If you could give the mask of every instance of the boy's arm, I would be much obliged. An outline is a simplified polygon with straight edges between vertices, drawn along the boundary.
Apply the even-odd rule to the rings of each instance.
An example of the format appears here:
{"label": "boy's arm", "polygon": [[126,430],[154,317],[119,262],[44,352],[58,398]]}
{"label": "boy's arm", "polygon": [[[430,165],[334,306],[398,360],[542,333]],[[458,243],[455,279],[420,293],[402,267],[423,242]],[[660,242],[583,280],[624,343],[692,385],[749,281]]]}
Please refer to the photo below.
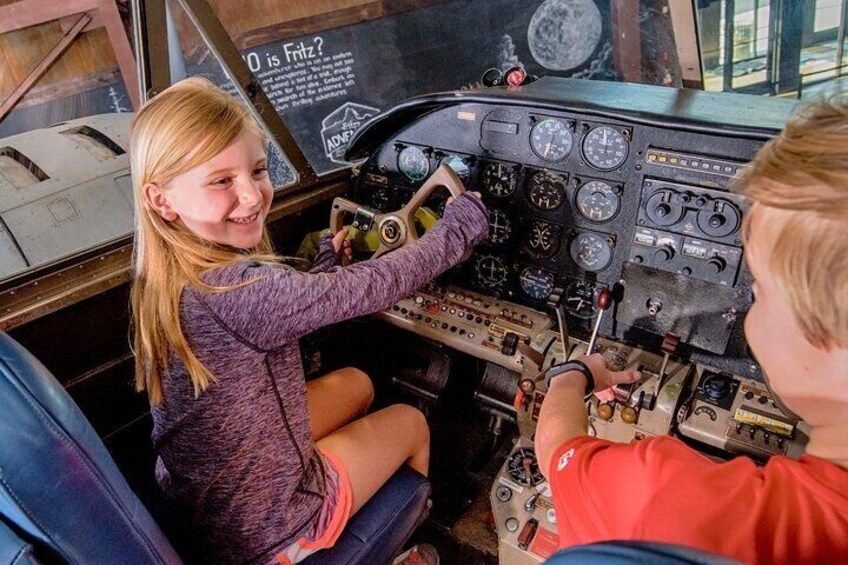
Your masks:
{"label": "boy's arm", "polygon": [[[587,381],[585,376],[580,371],[570,371],[556,376],[552,379],[540,412],[535,438],[536,454],[540,470],[545,477],[550,479],[550,470],[551,460],[556,450],[565,443],[575,438],[587,435],[588,417],[584,397]],[[611,371],[602,355],[597,353],[590,356],[583,356],[579,360],[589,368],[594,378],[595,391],[603,391],[618,384],[638,381],[642,377],[638,371]]]}

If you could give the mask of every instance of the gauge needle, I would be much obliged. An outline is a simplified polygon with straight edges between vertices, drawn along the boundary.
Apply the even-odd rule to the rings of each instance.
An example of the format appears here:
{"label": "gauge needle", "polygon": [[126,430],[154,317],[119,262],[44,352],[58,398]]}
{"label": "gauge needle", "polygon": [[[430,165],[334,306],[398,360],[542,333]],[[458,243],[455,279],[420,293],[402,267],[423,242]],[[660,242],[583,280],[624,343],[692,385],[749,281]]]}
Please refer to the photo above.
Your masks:
{"label": "gauge needle", "polygon": [[607,145],[608,137],[607,130],[605,129],[603,130],[602,145],[605,146]]}
{"label": "gauge needle", "polygon": [[545,156],[548,156],[551,146],[551,142],[548,142],[544,153]]}

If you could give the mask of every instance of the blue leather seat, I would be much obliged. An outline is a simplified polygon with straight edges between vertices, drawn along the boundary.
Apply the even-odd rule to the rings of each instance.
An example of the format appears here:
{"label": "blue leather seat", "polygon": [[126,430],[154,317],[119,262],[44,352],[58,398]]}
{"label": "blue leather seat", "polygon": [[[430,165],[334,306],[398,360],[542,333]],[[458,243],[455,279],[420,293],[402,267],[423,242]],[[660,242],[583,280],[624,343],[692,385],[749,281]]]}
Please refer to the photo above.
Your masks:
{"label": "blue leather seat", "polygon": [[[0,332],[0,565],[8,563],[25,564],[35,560],[92,564],[107,563],[176,564],[182,561],[152,517],[130,488],[98,436],[68,394],[43,365],[5,333]],[[408,469],[401,469],[353,519],[333,549],[314,554],[306,563],[313,565],[325,564],[386,563],[402,548],[414,529],[426,516],[430,487],[426,478]]]}
{"label": "blue leather seat", "polygon": [[721,556],[685,547],[661,543],[637,541],[611,541],[573,547],[556,553],[547,561],[545,565],[632,565],[636,564],[655,565],[742,565],[738,562]]}

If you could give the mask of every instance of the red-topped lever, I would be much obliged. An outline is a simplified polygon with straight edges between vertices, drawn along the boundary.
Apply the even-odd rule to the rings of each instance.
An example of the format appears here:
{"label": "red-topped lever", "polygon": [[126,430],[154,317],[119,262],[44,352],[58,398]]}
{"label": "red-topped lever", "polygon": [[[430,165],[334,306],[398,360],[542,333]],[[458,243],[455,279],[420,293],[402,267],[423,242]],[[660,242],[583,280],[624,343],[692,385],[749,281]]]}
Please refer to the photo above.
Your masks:
{"label": "red-topped lever", "polygon": [[591,355],[595,345],[601,322],[605,311],[609,309],[613,301],[613,294],[609,289],[605,288],[599,292],[596,303],[598,311],[594,326],[588,346],[586,355]]}

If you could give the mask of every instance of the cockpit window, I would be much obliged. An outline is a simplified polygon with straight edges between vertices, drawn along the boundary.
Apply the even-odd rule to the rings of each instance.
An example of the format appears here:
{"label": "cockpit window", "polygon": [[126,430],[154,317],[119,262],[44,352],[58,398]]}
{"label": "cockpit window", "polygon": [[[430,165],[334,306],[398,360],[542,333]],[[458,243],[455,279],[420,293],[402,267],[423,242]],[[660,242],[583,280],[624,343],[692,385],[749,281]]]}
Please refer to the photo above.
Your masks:
{"label": "cockpit window", "polygon": [[[255,9],[248,9],[242,4],[215,2],[216,11],[253,75],[258,80],[318,174],[348,166],[343,153],[353,134],[363,123],[405,99],[425,93],[480,87],[488,70],[500,76],[517,67],[532,78],[547,75],[602,80],[616,80],[682,86],[683,80],[672,25],[672,12],[652,7],[654,2],[622,2],[598,0],[547,0],[530,2],[514,0],[420,1],[395,3],[337,1],[329,11],[323,4],[310,3],[293,8],[287,3],[253,2]],[[187,74],[208,74],[225,87],[232,84],[191,29],[191,24],[174,1],[170,3],[179,34]]]}

